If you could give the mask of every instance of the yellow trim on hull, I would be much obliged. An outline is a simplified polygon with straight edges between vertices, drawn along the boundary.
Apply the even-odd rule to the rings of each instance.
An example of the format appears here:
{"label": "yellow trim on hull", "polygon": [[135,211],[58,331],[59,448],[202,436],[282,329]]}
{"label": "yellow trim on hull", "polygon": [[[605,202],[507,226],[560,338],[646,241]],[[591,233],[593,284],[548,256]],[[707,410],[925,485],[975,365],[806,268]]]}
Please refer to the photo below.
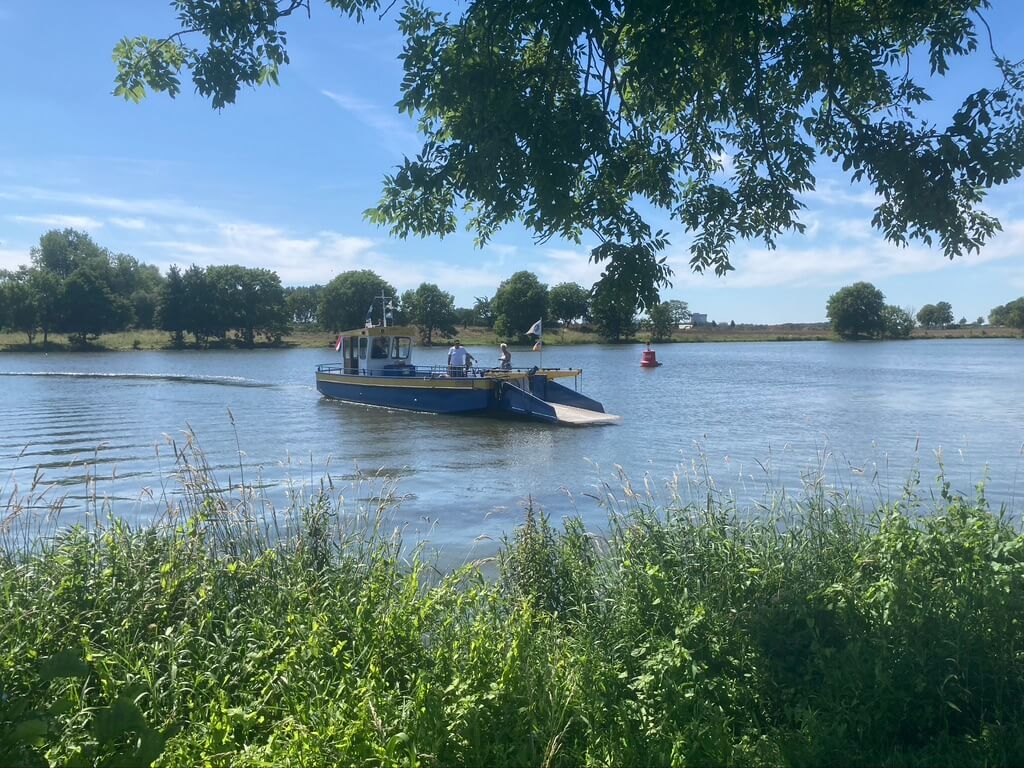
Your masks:
{"label": "yellow trim on hull", "polygon": [[344,375],[324,373],[316,373],[316,380],[342,384],[375,387],[437,389],[462,389],[466,390],[481,389],[493,389],[494,381],[485,378],[477,379],[470,379],[422,378],[402,376],[384,376]]}

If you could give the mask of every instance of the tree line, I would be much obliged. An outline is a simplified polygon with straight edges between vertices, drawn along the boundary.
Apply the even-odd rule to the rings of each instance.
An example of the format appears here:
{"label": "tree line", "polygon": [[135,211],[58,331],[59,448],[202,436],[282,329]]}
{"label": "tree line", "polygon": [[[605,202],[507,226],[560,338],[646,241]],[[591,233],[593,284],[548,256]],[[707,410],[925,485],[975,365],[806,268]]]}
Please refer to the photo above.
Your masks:
{"label": "tree line", "polygon": [[[368,320],[379,324],[381,311],[389,312],[389,323],[418,325],[423,343],[430,344],[437,332],[449,336],[456,332],[456,326],[480,325],[492,329],[499,338],[509,341],[520,341],[538,319],[549,327],[554,324],[564,327],[574,326],[595,331],[605,340],[616,341],[631,337],[643,323],[656,338],[668,338],[672,329],[691,318],[686,302],[675,300],[653,304],[645,318],[638,318],[632,303],[627,300],[617,301],[597,284],[589,289],[574,282],[564,282],[549,288],[531,271],[519,271],[500,283],[493,296],[476,297],[473,307],[456,307],[453,296],[435,284],[424,283],[399,295],[394,286],[371,270],[355,270],[340,274],[327,284],[289,289],[286,300],[293,321],[333,331],[362,326]],[[381,307],[380,296],[387,296],[386,307]]]}
{"label": "tree line", "polygon": [[273,271],[232,265],[200,267],[194,265],[183,272],[173,265],[164,277],[156,266],[148,265],[127,254],[114,253],[96,243],[89,234],[71,229],[47,231],[30,251],[30,263],[15,270],[0,271],[0,328],[25,334],[30,346],[41,333],[44,346],[52,333],[66,334],[73,345],[84,345],[103,334],[134,329],[166,329],[177,346],[183,345],[185,333],[193,334],[198,344],[213,338],[225,338],[232,333],[246,346],[253,346],[258,335],[278,340],[288,329],[285,295],[279,277]]}
{"label": "tree line", "polygon": [[[392,284],[371,270],[348,270],[326,284],[283,288],[279,276],[271,270],[231,265],[170,267],[164,276],[157,267],[98,245],[88,233],[70,229],[48,231],[30,251],[30,263],[15,270],[0,271],[0,329],[24,334],[30,346],[41,335],[44,346],[53,333],[66,334],[73,344],[84,345],[106,333],[140,329],[167,330],[174,347],[184,346],[189,335],[198,347],[212,340],[230,338],[249,348],[261,337],[275,343],[295,327],[335,332],[382,321],[381,312],[386,310],[389,322],[419,326],[423,343],[431,344],[436,334],[452,335],[457,326],[485,326],[507,341],[521,340],[539,318],[547,328],[557,324],[595,331],[609,342],[631,337],[643,326],[658,340],[691,317],[686,302],[676,300],[652,304],[645,317],[638,317],[633,302],[598,283],[589,289],[571,281],[549,287],[530,271],[519,271],[500,283],[493,295],[476,297],[472,307],[456,307],[453,295],[431,282],[399,294]],[[388,296],[387,307],[380,306],[380,295]]]}
{"label": "tree line", "polygon": [[[872,284],[867,282],[858,282],[841,289],[830,296],[825,310],[834,332],[840,337],[846,339],[908,338],[917,325],[926,329],[943,328],[968,325],[966,316],[955,324],[952,305],[945,301],[925,305],[916,312],[886,303],[884,294]],[[989,315],[990,324],[1024,330],[1024,296],[1007,304],[994,308]],[[983,324],[985,318],[978,317],[975,322],[978,326]]]}

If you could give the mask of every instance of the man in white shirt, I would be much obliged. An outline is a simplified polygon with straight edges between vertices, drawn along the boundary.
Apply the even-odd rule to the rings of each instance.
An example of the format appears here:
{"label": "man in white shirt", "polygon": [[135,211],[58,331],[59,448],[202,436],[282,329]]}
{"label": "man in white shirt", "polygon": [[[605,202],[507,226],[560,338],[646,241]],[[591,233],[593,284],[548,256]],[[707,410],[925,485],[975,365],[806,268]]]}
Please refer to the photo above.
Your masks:
{"label": "man in white shirt", "polygon": [[453,346],[448,350],[448,358],[449,374],[454,377],[462,377],[466,376],[466,367],[473,364],[475,360],[465,347],[462,347],[459,339],[456,339]]}

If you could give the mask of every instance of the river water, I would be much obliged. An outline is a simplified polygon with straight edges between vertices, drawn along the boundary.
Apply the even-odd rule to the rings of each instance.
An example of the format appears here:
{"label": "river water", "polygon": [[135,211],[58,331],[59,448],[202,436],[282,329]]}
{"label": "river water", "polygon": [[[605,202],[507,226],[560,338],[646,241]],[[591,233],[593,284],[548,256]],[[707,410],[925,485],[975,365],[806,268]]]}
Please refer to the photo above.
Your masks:
{"label": "river water", "polygon": [[[325,400],[315,391],[314,366],[335,358],[331,350],[5,354],[0,357],[0,511],[13,503],[42,507],[61,501],[63,521],[74,522],[97,507],[142,523],[178,496],[171,440],[180,447],[190,429],[222,488],[242,483],[261,485],[271,504],[287,505],[289,494],[307,493],[326,481],[357,504],[381,492],[380,475],[397,478],[400,521],[428,534],[432,542],[458,550],[513,529],[529,498],[556,517],[574,511],[598,526],[608,513],[597,500],[622,495],[619,472],[663,500],[674,490],[700,500],[709,486],[747,506],[778,492],[799,496],[808,484],[823,483],[870,503],[897,499],[904,484],[917,471],[924,494],[935,492],[940,463],[954,490],[972,495],[977,482],[985,480],[988,499],[1019,514],[1024,496],[1024,342],[1016,340],[941,340],[869,343],[744,343],[664,345],[656,348],[662,368],[640,369],[641,346],[550,347],[542,354],[514,348],[514,364],[583,367],[582,390],[624,418],[617,426],[571,428],[478,417],[448,417],[387,410]],[[416,349],[417,364],[442,363],[445,349]],[[484,362],[497,358],[497,349],[469,348]]]}

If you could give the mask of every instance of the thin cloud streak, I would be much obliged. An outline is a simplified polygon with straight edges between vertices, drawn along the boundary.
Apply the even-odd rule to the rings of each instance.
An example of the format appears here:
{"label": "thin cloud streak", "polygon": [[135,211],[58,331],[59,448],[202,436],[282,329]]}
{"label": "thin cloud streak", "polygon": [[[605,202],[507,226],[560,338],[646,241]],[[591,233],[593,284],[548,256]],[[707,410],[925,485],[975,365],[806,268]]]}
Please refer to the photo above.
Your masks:
{"label": "thin cloud streak", "polygon": [[184,220],[193,222],[216,223],[221,220],[215,213],[208,209],[184,203],[176,199],[127,199],[83,193],[79,193],[33,187],[18,187],[0,191],[0,197],[7,199],[54,203],[86,208],[90,208],[137,217],[148,216],[155,218]]}
{"label": "thin cloud streak", "polygon": [[[815,248],[792,247],[784,243],[776,250],[752,249],[734,254],[732,261],[736,270],[713,282],[697,275],[702,287],[745,289],[789,287],[825,287],[834,286],[844,281],[879,280],[890,277],[933,273],[943,270],[977,266],[1010,258],[1024,251],[1024,222],[1015,222],[1006,226],[980,253],[963,256],[951,261],[938,249],[915,244],[902,248],[885,241],[877,233],[873,238],[854,240],[839,238],[832,244]],[[676,273],[675,283],[695,285],[699,282],[689,275],[689,254],[685,251],[675,251],[667,261]]]}
{"label": "thin cloud streak", "polygon": [[95,230],[103,227],[103,222],[87,216],[60,214],[48,214],[44,215],[29,216],[23,215],[9,216],[8,219],[14,222],[24,224],[36,224],[47,227],[58,228],[71,228],[83,230]]}
{"label": "thin cloud streak", "polygon": [[320,93],[340,108],[380,134],[387,137],[386,147],[397,154],[407,154],[416,150],[421,143],[418,133],[408,127],[410,122],[401,120],[399,115],[389,107],[387,110],[376,104],[358,98],[324,89]]}
{"label": "thin cloud streak", "polygon": [[135,231],[145,230],[147,226],[146,220],[141,218],[133,218],[111,217],[108,221],[113,225],[125,229]]}

